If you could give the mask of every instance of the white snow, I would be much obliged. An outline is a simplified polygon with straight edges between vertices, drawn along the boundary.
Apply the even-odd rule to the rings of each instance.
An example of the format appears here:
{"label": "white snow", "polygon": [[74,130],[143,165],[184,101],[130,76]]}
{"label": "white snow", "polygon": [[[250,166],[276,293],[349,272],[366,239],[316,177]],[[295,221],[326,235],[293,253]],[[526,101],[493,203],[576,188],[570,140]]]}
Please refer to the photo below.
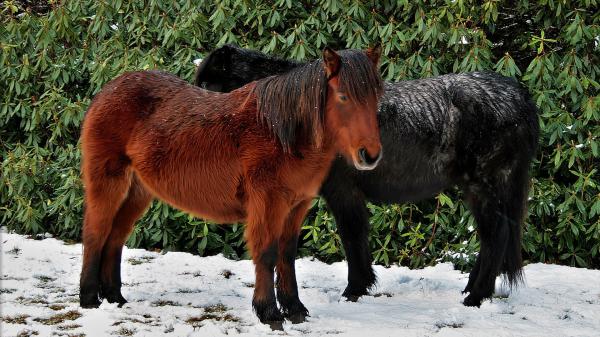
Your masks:
{"label": "white snow", "polygon": [[[318,336],[327,335],[362,336],[598,336],[600,329],[600,271],[554,265],[532,264],[525,267],[527,285],[506,298],[507,291],[498,286],[497,293],[505,295],[483,303],[480,309],[464,307],[461,303],[463,296],[460,292],[466,284],[468,275],[454,270],[451,264],[445,263],[419,270],[412,270],[402,267],[375,267],[379,280],[377,289],[356,303],[342,301],[341,293],[346,284],[346,263],[327,264],[306,258],[296,261],[300,298],[311,312],[308,322],[294,325],[286,321],[283,332],[274,332],[258,321],[251,309],[254,276],[252,261],[232,261],[221,256],[200,257],[185,253],[172,252],[164,254],[137,249],[124,249],[123,260],[123,294],[130,302],[121,308],[105,302],[97,309],[81,309],[78,305],[78,285],[82,248],[80,244],[68,245],[55,239],[32,240],[19,235],[3,232],[1,239],[1,336],[15,336],[24,330],[35,331],[41,336],[84,334],[89,337],[116,335],[151,336],[178,336],[267,335]],[[44,325],[43,320],[70,311],[76,311],[63,322]],[[27,315],[21,324],[14,319],[19,315]],[[224,277],[226,270],[232,273],[229,278]]]}

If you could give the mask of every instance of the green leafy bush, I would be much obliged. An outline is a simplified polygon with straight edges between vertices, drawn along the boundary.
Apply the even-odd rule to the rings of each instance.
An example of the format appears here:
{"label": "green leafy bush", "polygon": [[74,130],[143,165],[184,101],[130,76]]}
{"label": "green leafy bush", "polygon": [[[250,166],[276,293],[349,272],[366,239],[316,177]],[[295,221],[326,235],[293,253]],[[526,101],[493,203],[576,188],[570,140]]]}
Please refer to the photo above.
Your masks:
{"label": "green leafy bush", "polygon": [[[321,1],[261,0],[189,1],[5,1],[1,4],[0,34],[0,152],[1,156],[0,215],[3,224],[20,233],[35,234],[49,231],[62,239],[79,239],[83,206],[79,170],[80,154],[78,144],[79,128],[90,99],[108,81],[126,70],[165,69],[191,82],[195,66],[192,61],[224,43],[233,43],[285,57],[298,59],[315,58],[326,44],[338,48],[362,48],[379,41],[384,47],[383,76],[392,82],[447,73],[489,69],[520,79],[530,90],[539,108],[542,131],[539,153],[533,167],[529,212],[522,246],[528,260],[600,268],[600,153],[600,83],[600,13],[597,0],[487,1],[359,1],[341,0]],[[397,263],[417,267],[448,260],[465,267],[478,249],[475,223],[455,190],[426,201],[408,205],[371,206],[371,247],[377,264]],[[222,252],[229,257],[243,257],[242,226],[219,226],[194,218],[156,202],[140,221],[129,241],[129,246],[191,251],[202,255]],[[312,212],[304,224],[301,252],[330,262],[344,258],[333,218],[322,201],[317,199]]]}

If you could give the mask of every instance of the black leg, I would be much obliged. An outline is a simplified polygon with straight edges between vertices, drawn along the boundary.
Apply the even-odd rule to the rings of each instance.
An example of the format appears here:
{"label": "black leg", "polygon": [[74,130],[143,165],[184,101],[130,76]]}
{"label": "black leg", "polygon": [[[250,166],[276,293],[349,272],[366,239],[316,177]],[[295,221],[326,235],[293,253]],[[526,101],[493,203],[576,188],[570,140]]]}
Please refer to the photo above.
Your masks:
{"label": "black leg", "polygon": [[295,270],[295,262],[297,247],[297,242],[298,236],[296,235],[282,247],[283,242],[280,241],[281,254],[280,259],[277,265],[277,298],[284,316],[290,320],[293,324],[304,322],[306,317],[309,316],[309,312],[300,300],[298,294],[297,284]]}
{"label": "black leg", "polygon": [[471,292],[471,290],[479,272],[480,264],[481,264],[481,260],[480,256],[478,256],[474,265],[473,268],[470,273],[468,282],[465,288],[462,293],[464,294],[467,293]]}
{"label": "black leg", "polygon": [[258,259],[255,259],[255,266],[256,278],[255,289],[252,304],[254,310],[260,321],[265,324],[269,324],[272,329],[277,330],[282,330],[283,317],[277,306],[274,290],[274,269],[277,261],[278,251],[277,243],[267,246],[269,247],[262,252],[258,254]]}
{"label": "black leg", "polygon": [[[111,264],[112,268],[111,274],[112,278],[109,282],[102,282],[100,292],[100,297],[106,299],[110,303],[118,303],[120,307],[128,301],[122,296],[121,291],[122,284],[121,277],[121,265],[122,247],[121,247],[116,249],[116,250],[111,257],[113,260]],[[106,263],[107,258],[102,261]]]}
{"label": "black leg", "polygon": [[347,182],[343,190],[336,186],[330,186],[336,183],[332,182],[323,187],[321,193],[332,212],[335,218],[346,256],[348,265],[348,284],[343,293],[344,297],[351,301],[355,301],[362,296],[368,294],[368,290],[376,283],[376,277],[372,267],[372,256],[369,247],[368,237],[369,227],[369,213],[366,207],[366,201],[363,196],[361,191],[355,186],[349,186]]}
{"label": "black leg", "polygon": [[475,266],[471,272],[467,286],[464,290],[470,294],[464,299],[464,305],[469,306],[480,306],[483,299],[492,297],[494,290],[496,277],[500,274],[509,241],[510,230],[506,215],[505,204],[502,191],[487,189],[487,192],[482,192],[475,198],[470,198],[471,202],[470,207],[478,225],[478,231],[480,242],[480,252]]}
{"label": "black leg", "polygon": [[101,287],[100,276],[100,255],[98,252],[95,256],[90,256],[85,260],[87,261],[83,268],[80,279],[80,306],[83,308],[97,308],[101,303],[100,299],[101,297],[100,291]]}

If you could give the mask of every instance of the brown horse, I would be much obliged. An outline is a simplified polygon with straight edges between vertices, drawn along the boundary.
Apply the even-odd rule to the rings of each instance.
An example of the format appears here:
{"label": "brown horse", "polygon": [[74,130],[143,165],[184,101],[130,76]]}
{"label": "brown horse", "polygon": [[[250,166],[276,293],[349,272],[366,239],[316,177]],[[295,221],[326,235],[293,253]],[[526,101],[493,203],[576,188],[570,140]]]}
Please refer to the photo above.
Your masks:
{"label": "brown horse", "polygon": [[[122,248],[136,221],[155,198],[200,217],[226,223],[245,221],[245,238],[255,264],[256,281],[252,305],[259,319],[280,329],[284,316],[295,322],[303,321],[308,312],[298,297],[294,263],[299,230],[312,198],[316,196],[336,154],[340,153],[361,170],[374,169],[382,155],[376,116],[378,100],[382,92],[382,84],[377,68],[381,50],[377,47],[366,51],[346,50],[338,53],[326,47],[323,58],[287,73],[251,83],[231,93],[210,92],[188,84],[175,76],[159,71],[131,72],[122,75],[105,85],[92,101],[84,121],[82,133],[82,174],[85,187],[85,215],[83,231],[84,256],[80,285],[80,306],[97,308],[102,298],[122,304],[120,268]],[[282,311],[277,307],[274,289],[274,268],[277,272],[277,297]]]}

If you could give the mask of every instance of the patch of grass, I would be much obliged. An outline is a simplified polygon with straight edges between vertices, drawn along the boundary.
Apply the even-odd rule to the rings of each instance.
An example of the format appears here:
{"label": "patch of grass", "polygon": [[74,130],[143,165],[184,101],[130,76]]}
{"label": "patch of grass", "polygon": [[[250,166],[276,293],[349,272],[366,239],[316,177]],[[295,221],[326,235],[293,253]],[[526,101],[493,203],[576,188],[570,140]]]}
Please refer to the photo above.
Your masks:
{"label": "patch of grass", "polygon": [[152,302],[152,306],[156,306],[160,307],[165,306],[180,306],[180,304],[169,300],[160,300]]}
{"label": "patch of grass", "polygon": [[76,329],[82,327],[81,325],[75,324],[67,324],[65,325],[60,325],[56,327],[59,330],[63,331]]}
{"label": "patch of grass", "polygon": [[15,299],[15,301],[21,304],[25,305],[29,305],[42,304],[47,305],[48,303],[43,297],[38,295],[38,296],[26,298],[27,297],[20,296]]}
{"label": "patch of grass", "polygon": [[229,270],[224,270],[219,274],[222,275],[225,279],[229,279],[232,275],[236,275],[234,273]]}
{"label": "patch of grass", "polygon": [[187,271],[189,272],[184,272],[177,275],[192,275],[194,277],[199,277],[203,276],[201,272],[197,271],[198,272],[191,272]]}
{"label": "patch of grass", "polygon": [[54,332],[53,335],[69,337],[84,337],[86,336],[85,333],[77,333],[59,332]]}
{"label": "patch of grass", "polygon": [[21,249],[16,246],[15,245],[12,249],[6,252],[7,254],[18,255],[20,253]]}
{"label": "patch of grass", "polygon": [[121,327],[121,328],[113,333],[114,334],[121,336],[132,336],[137,330],[133,328],[131,328]]}
{"label": "patch of grass", "polygon": [[461,328],[465,325],[464,324],[463,322],[438,322],[434,325],[439,329],[441,329],[445,327],[452,328]]}
{"label": "patch of grass", "polygon": [[25,314],[17,314],[19,315],[11,316],[3,316],[2,319],[4,322],[12,324],[26,324],[26,319],[31,316]]}
{"label": "patch of grass", "polygon": [[26,329],[21,331],[15,336],[18,337],[26,337],[39,335],[39,332],[34,330],[32,330]]}
{"label": "patch of grass", "polygon": [[380,292],[382,293],[377,293],[372,296],[375,297],[380,297],[384,296],[389,298],[394,296],[391,293],[387,292]]}
{"label": "patch of grass", "polygon": [[204,308],[204,311],[208,313],[216,313],[214,312],[221,313],[225,312],[229,309],[226,306],[220,303],[215,305],[209,306]]}
{"label": "patch of grass", "polygon": [[255,284],[254,282],[244,282],[242,283],[245,287],[252,288],[256,285]]}
{"label": "patch of grass", "polygon": [[48,308],[53,309],[51,310],[57,311],[65,309],[68,306],[65,304],[57,304],[59,303],[55,304],[48,305]]}
{"label": "patch of grass", "polygon": [[13,292],[17,291],[17,289],[9,288],[0,288],[0,294],[8,294],[15,293]]}
{"label": "patch of grass", "polygon": [[202,291],[198,289],[195,289],[197,290],[186,288],[183,288],[176,290],[176,293],[181,293],[185,294],[194,293],[198,293]]}
{"label": "patch of grass", "polygon": [[57,279],[49,276],[37,274],[33,276],[33,277],[44,283],[51,282],[56,280]]}
{"label": "patch of grass", "polygon": [[137,265],[145,263],[147,263],[155,258],[156,257],[150,256],[143,256],[141,257],[133,258],[129,258],[127,261],[132,265]]}
{"label": "patch of grass", "polygon": [[33,320],[41,323],[45,325],[56,325],[62,323],[67,320],[75,320],[82,316],[83,315],[79,312],[75,310],[73,310],[66,312],[57,314],[49,317],[50,318],[36,318]]}
{"label": "patch of grass", "polygon": [[71,297],[62,297],[60,300],[67,303],[79,303],[79,298],[74,296],[69,296]]}
{"label": "patch of grass", "polygon": [[153,320],[151,315],[144,315],[142,316],[146,319],[143,320],[135,317],[129,318],[130,317],[125,317],[121,318],[124,320],[117,321],[112,324],[114,326],[118,326],[127,322],[142,324],[147,325],[155,326],[159,325]]}
{"label": "patch of grass", "polygon": [[197,328],[203,326],[203,322],[207,320],[221,321],[236,322],[240,322],[240,318],[225,312],[229,309],[224,305],[219,303],[215,305],[209,306],[204,308],[204,312],[202,315],[189,317],[186,321],[186,323],[191,324],[193,328]]}

